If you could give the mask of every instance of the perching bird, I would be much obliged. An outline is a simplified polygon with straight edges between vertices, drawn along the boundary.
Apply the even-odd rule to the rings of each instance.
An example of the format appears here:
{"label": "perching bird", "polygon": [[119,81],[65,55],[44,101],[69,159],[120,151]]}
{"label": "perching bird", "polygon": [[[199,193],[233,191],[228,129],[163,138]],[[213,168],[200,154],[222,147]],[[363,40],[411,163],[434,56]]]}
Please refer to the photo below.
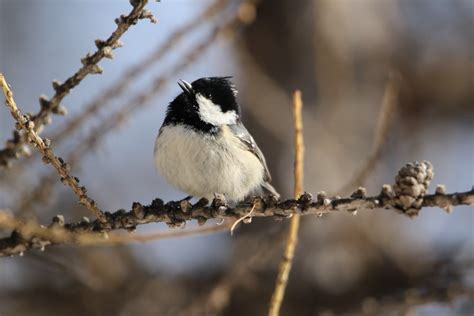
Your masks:
{"label": "perching bird", "polygon": [[202,197],[212,200],[216,194],[223,194],[228,202],[239,202],[253,194],[272,194],[278,198],[279,195],[270,183],[271,177],[264,156],[254,140],[241,121],[239,105],[236,100],[237,91],[231,82],[229,77],[210,77],[198,79],[191,84],[181,79],[178,83],[183,91],[168,106],[167,113],[156,140],[154,152],[155,163],[161,175],[172,185],[193,197]]}

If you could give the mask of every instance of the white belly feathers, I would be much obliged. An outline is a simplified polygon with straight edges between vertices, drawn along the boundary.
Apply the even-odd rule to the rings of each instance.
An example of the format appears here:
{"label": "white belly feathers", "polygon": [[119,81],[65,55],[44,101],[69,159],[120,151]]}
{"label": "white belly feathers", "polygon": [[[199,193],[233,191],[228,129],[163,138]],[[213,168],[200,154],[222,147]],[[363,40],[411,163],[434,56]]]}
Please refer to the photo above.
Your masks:
{"label": "white belly feathers", "polygon": [[188,128],[181,126],[167,125],[156,140],[155,149],[155,162],[158,170],[165,179],[177,188],[195,197],[204,197],[211,200],[216,192],[224,194],[229,201],[241,201],[253,191],[259,188],[263,180],[264,172],[262,164],[254,154],[246,150],[228,128],[225,125],[217,135],[204,135]]}

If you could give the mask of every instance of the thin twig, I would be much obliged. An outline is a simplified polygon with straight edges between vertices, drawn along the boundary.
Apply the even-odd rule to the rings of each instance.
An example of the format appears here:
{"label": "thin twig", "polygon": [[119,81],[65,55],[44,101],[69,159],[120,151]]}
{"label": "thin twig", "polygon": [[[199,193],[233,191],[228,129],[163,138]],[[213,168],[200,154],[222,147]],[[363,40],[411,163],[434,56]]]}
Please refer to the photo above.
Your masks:
{"label": "thin twig", "polygon": [[[190,229],[153,233],[118,235],[119,234],[109,235],[107,239],[102,239],[100,242],[103,244],[119,245],[123,244],[140,243],[146,243],[151,241],[155,241],[174,238],[179,238],[199,235],[200,236],[213,233],[227,231],[231,227],[231,223],[224,223],[217,225],[217,224]],[[95,243],[92,239],[91,244]]]}
{"label": "thin twig", "polygon": [[[99,40],[95,41],[98,50],[92,54],[87,54],[81,61],[83,66],[63,83],[56,81],[52,83],[55,93],[49,101],[45,96],[40,97],[40,111],[30,117],[30,121],[34,124],[33,130],[39,134],[43,126],[49,124],[51,114],[58,114],[62,115],[66,114],[66,108],[60,104],[65,96],[85,78],[88,74],[100,74],[104,70],[97,64],[104,58],[113,58],[112,50],[123,45],[119,40],[124,33],[128,30],[130,26],[134,25],[141,19],[148,19],[155,23],[156,21],[151,12],[143,8],[149,0],[135,0],[131,2],[133,8],[128,15],[122,15],[115,20],[117,27],[113,33],[105,41]],[[9,161],[27,153],[24,149],[28,142],[28,135],[23,134],[13,131],[13,138],[7,141],[7,145],[4,149],[0,150],[0,167],[5,167],[9,165]]]}
{"label": "thin twig", "polygon": [[[298,233],[300,221],[300,214],[295,214],[291,220],[282,260],[280,264],[274,292],[271,299],[268,315],[273,316],[278,316],[280,312],[280,308],[283,301],[284,295],[292,265],[293,260],[298,239]],[[297,90],[293,95],[294,138],[295,150],[294,175],[295,179],[294,196],[297,200],[303,193],[303,178],[304,148],[303,134],[302,105],[301,91]]]}
{"label": "thin twig", "polygon": [[49,140],[41,138],[35,130],[35,124],[29,116],[23,114],[18,108],[13,97],[13,94],[3,75],[0,72],[0,85],[2,88],[6,100],[6,104],[17,123],[17,129],[24,131],[28,138],[38,149],[43,154],[43,163],[50,163],[56,170],[60,176],[63,183],[69,186],[78,197],[80,203],[93,212],[98,219],[102,222],[105,222],[105,217],[102,211],[97,206],[95,201],[88,197],[86,187],[80,187],[78,179],[70,175],[70,166],[59,157],[55,155],[51,147]]}
{"label": "thin twig", "polygon": [[232,225],[230,229],[230,235],[232,236],[235,229],[237,227],[239,223],[243,221],[244,222],[251,222],[252,215],[255,208],[255,206],[253,205],[249,213],[235,221]]}

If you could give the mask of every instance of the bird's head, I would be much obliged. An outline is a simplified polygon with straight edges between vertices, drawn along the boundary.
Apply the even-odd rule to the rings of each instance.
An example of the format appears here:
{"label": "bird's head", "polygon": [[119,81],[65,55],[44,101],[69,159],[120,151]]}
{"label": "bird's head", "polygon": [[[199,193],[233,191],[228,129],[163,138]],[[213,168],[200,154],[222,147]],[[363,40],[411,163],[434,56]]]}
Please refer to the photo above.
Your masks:
{"label": "bird's head", "polygon": [[181,98],[191,105],[193,111],[195,111],[199,117],[204,123],[216,126],[235,124],[239,117],[240,111],[236,99],[237,91],[234,86],[229,77],[207,77],[195,80],[191,83],[181,80],[177,83],[183,91]]}

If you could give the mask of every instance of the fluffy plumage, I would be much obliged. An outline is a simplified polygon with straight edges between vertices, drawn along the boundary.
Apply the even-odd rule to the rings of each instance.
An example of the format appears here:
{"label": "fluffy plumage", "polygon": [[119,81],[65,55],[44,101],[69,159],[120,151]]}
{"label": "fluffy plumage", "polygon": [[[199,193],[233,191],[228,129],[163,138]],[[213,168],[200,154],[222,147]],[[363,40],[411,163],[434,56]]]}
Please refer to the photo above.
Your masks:
{"label": "fluffy plumage", "polygon": [[184,91],[169,104],[165,119],[155,143],[155,161],[157,168],[163,177],[171,184],[190,195],[212,199],[215,193],[224,194],[228,200],[237,202],[242,200],[250,194],[263,192],[279,195],[270,184],[271,178],[264,156],[252,137],[240,120],[240,110],[235,97],[237,92],[228,77],[212,77],[199,79],[190,84],[182,80],[179,84]]}

